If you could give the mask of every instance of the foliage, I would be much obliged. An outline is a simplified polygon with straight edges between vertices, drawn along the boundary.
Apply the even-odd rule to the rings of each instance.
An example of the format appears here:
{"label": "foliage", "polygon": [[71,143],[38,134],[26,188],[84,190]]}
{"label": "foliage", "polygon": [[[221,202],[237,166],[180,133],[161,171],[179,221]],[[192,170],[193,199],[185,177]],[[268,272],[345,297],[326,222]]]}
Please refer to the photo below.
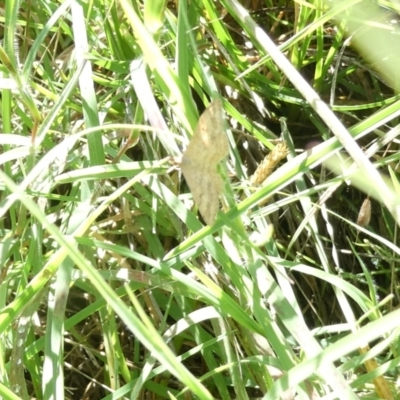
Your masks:
{"label": "foliage", "polygon": [[[0,265],[0,394],[7,399],[53,398],[94,399],[140,398],[263,399],[320,397],[347,399],[393,399],[399,390],[399,250],[398,117],[400,107],[398,65],[399,30],[391,21],[399,15],[395,3],[319,2],[250,1],[245,8],[235,0],[128,1],[94,0],[90,1],[8,0],[2,14],[1,78]],[[187,145],[201,112],[219,94],[224,98],[230,153],[225,167],[219,169],[226,183],[221,212],[212,226],[203,226],[178,167],[172,163]],[[260,163],[271,174],[256,185],[253,175]],[[270,152],[285,146],[285,153],[275,157]],[[270,168],[264,166],[272,160],[280,163]]]}

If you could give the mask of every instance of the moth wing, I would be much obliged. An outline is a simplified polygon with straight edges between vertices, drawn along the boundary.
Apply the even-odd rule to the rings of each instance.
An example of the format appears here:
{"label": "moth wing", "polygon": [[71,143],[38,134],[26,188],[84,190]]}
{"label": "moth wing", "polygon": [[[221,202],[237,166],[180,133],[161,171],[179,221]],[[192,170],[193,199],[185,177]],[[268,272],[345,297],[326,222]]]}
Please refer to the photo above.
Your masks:
{"label": "moth wing", "polygon": [[205,161],[207,164],[216,166],[221,161],[229,154],[229,145],[225,130],[222,103],[220,99],[217,99],[206,109],[200,117],[192,138],[185,153],[185,156],[193,161],[201,163]]}
{"label": "moth wing", "polygon": [[222,101],[219,99],[213,102],[203,113],[200,118],[192,138],[182,158],[181,167],[183,174],[196,203],[203,218],[208,225],[213,225],[219,208],[219,197],[223,189],[223,181],[217,171],[217,165],[229,154],[229,145],[224,126],[224,118],[223,114]]}
{"label": "moth wing", "polygon": [[222,179],[215,169],[208,168],[200,173],[199,169],[194,165],[183,163],[181,167],[183,174],[191,192],[195,203],[198,207],[200,213],[205,221],[210,227],[214,222],[219,209],[219,196],[222,191],[223,185]]}

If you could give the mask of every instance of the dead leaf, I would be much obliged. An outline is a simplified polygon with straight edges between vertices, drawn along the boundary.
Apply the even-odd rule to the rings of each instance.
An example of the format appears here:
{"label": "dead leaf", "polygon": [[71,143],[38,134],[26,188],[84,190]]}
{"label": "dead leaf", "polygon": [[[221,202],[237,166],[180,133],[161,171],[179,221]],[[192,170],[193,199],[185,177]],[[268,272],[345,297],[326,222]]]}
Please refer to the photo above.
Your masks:
{"label": "dead leaf", "polygon": [[213,225],[219,208],[219,197],[223,190],[223,181],[217,170],[217,165],[229,154],[229,145],[224,126],[224,117],[222,105],[222,101],[218,98],[204,111],[200,118],[192,138],[182,158],[181,167],[183,174],[200,212],[203,218],[208,225]]}

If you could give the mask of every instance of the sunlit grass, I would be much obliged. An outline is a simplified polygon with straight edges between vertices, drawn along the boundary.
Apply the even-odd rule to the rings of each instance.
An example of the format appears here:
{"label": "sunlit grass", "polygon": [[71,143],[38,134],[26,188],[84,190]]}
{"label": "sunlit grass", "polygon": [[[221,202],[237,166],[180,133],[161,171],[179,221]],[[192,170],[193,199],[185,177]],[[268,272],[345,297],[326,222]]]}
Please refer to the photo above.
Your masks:
{"label": "sunlit grass", "polygon": [[[3,398],[33,398],[108,399],[124,398],[277,399],[284,394],[305,400],[315,396],[343,399],[369,398],[395,399],[399,389],[399,276],[398,135],[399,98],[395,91],[397,78],[389,81],[377,57],[364,58],[349,45],[346,12],[353,3],[301,3],[254,2],[246,9],[235,1],[113,1],[66,2],[7,2],[2,16],[1,77],[0,271],[0,393]],[[215,96],[222,95],[231,153],[218,170],[224,178],[224,194],[215,224],[207,227],[198,215],[179,167],[179,157],[191,138],[200,114]],[[283,139],[288,155],[256,186],[251,178],[258,165]],[[398,32],[390,22],[397,14],[394,6],[378,6],[380,25],[368,14],[367,27]],[[367,197],[372,200],[369,222],[358,226],[359,209]]]}

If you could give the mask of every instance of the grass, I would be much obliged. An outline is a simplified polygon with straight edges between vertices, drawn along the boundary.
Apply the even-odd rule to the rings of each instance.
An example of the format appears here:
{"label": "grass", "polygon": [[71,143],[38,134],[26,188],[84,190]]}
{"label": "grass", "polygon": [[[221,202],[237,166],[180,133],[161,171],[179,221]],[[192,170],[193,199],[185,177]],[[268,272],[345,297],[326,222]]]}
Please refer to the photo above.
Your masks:
{"label": "grass", "polygon": [[[2,78],[0,154],[0,396],[6,399],[55,398],[80,399],[276,399],[280,398],[399,399],[399,228],[398,131],[400,103],[397,47],[400,30],[392,23],[399,11],[395,3],[377,2],[296,3],[252,1],[245,8],[233,0],[180,2],[109,0],[84,2],[8,1],[1,15],[3,38],[0,53]],[[221,212],[212,226],[203,225],[176,162],[194,132],[200,113],[216,97],[222,95],[231,154],[219,169],[225,183]],[[259,185],[250,179],[268,154],[282,148],[283,140],[288,154]],[[371,215],[360,217],[359,210],[370,199]]]}

